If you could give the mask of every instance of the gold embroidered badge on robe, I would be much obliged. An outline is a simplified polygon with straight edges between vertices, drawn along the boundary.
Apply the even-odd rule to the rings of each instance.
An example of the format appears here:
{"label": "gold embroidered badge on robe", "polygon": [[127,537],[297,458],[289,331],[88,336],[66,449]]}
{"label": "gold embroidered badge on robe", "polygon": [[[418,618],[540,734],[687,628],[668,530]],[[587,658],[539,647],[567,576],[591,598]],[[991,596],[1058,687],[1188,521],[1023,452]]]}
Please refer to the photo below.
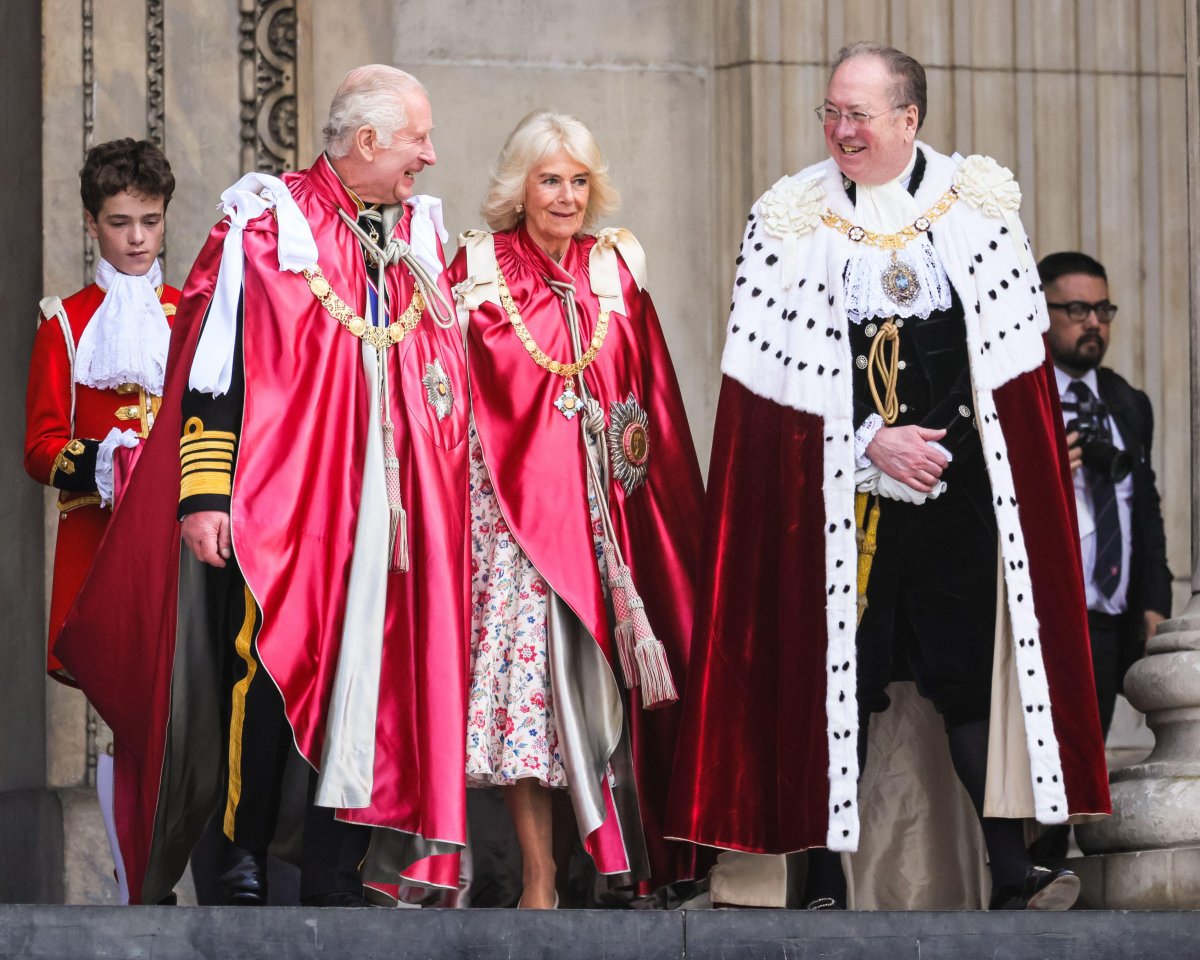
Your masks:
{"label": "gold embroidered badge on robe", "polygon": [[441,364],[439,359],[435,357],[433,361],[425,365],[425,372],[422,378],[422,383],[426,389],[428,403],[434,410],[439,421],[444,420],[451,412],[453,408],[454,398],[453,388],[447,374]]}
{"label": "gold embroidered badge on robe", "polygon": [[632,492],[644,482],[648,472],[649,447],[648,416],[631,392],[625,402],[614,402],[610,409],[610,424],[607,435],[610,457],[614,476],[622,485],[627,494]]}

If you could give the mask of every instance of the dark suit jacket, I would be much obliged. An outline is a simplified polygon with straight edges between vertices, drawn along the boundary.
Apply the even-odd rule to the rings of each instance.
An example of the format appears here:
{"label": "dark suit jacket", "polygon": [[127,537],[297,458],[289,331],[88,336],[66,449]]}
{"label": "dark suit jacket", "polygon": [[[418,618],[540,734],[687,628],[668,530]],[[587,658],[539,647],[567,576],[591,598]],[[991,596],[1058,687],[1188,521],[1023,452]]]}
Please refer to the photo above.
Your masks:
{"label": "dark suit jacket", "polygon": [[1132,545],[1127,608],[1121,619],[1121,676],[1142,654],[1142,619],[1145,611],[1153,610],[1170,617],[1172,593],[1171,588],[1172,576],[1167,564],[1165,535],[1159,496],[1151,463],[1151,449],[1153,430],[1153,413],[1149,398],[1112,370],[1102,367],[1097,369],[1099,396],[1107,405],[1121,435],[1126,449],[1133,457]]}

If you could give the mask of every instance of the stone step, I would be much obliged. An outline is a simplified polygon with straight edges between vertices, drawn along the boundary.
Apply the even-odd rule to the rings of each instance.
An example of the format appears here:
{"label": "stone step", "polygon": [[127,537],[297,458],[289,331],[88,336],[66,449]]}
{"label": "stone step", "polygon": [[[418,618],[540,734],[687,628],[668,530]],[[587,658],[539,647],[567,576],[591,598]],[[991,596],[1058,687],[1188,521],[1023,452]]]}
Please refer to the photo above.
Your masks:
{"label": "stone step", "polygon": [[1121,958],[1191,958],[1200,956],[1200,913],[1074,911],[1066,913],[854,913],[750,910],[608,911],[423,910],[195,907],[97,907],[0,905],[0,957],[39,960],[146,960],[344,960],[489,960],[494,957],[533,960],[793,960],[804,957],[848,960],[1117,960]]}

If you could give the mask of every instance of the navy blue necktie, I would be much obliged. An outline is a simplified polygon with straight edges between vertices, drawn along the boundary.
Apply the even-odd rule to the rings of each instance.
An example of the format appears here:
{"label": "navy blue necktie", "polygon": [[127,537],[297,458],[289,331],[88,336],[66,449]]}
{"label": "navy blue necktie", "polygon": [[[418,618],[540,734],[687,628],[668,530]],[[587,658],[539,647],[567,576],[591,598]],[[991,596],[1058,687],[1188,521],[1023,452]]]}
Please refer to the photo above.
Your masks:
{"label": "navy blue necktie", "polygon": [[[1111,478],[1085,467],[1085,477],[1091,494],[1095,527],[1095,550],[1092,577],[1094,583],[1106,598],[1111,598],[1120,581],[1122,562],[1122,537],[1114,483]],[[1093,393],[1083,381],[1074,381],[1069,388],[1081,406],[1085,408],[1096,403]],[[1109,442],[1113,441],[1106,414],[1098,420],[1099,438]]]}

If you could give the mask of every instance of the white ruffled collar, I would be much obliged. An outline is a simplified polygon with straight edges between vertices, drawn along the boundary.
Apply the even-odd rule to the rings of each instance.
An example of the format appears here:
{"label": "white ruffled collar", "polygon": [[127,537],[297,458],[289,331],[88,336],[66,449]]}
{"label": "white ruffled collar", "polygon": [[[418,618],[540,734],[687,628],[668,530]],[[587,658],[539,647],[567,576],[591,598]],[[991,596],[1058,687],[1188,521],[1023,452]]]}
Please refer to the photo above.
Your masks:
{"label": "white ruffled collar", "polygon": [[75,376],[76,383],[98,389],[113,389],[125,383],[137,383],[152,395],[161,396],[170,335],[170,328],[163,311],[158,291],[162,281],[161,264],[156,260],[144,276],[123,274],[102,257],[97,265],[95,283],[105,291],[105,297],[83,331],[76,351]]}

